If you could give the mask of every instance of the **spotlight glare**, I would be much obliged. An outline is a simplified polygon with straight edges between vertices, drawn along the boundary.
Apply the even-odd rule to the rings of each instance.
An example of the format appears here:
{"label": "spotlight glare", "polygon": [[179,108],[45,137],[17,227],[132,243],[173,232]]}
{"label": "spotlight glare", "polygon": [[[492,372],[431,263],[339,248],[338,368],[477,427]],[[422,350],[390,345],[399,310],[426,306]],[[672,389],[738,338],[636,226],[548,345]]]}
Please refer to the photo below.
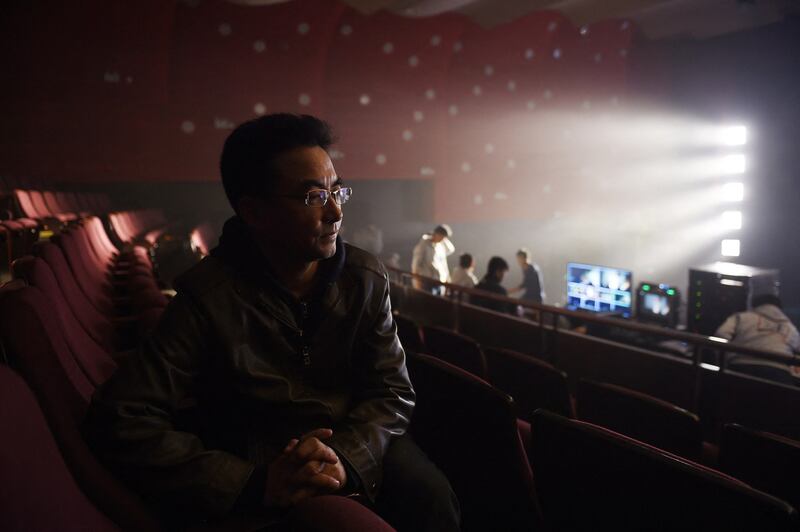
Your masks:
{"label": "spotlight glare", "polygon": [[720,130],[720,140],[722,144],[730,146],[739,146],[747,144],[747,128],[742,125],[726,126]]}
{"label": "spotlight glare", "polygon": [[742,212],[737,210],[732,210],[728,211],[724,211],[722,214],[722,222],[724,229],[729,230],[738,230],[742,228]]}
{"label": "spotlight glare", "polygon": [[744,154],[732,154],[724,157],[720,160],[721,172],[726,175],[731,174],[740,174],[745,172],[746,168],[746,160]]}
{"label": "spotlight glare", "polygon": [[723,187],[723,197],[724,201],[731,202],[738,202],[743,201],[744,195],[744,184],[740,182],[732,182],[726,183]]}
{"label": "spotlight glare", "polygon": [[738,257],[740,254],[740,240],[736,239],[724,239],[721,243],[721,252],[722,256],[729,257]]}

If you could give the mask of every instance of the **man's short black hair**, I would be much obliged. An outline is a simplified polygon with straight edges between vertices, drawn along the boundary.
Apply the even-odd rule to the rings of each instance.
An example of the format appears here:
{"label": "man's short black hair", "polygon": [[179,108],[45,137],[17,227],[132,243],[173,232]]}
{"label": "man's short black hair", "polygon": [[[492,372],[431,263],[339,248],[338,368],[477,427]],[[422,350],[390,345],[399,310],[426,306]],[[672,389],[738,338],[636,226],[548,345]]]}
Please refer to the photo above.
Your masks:
{"label": "man's short black hair", "polygon": [[434,228],[433,233],[437,233],[449,238],[453,237],[452,236],[453,232],[449,225],[445,224],[440,224]]}
{"label": "man's short black hair", "polygon": [[774,294],[762,294],[757,296],[753,297],[751,302],[752,308],[756,308],[760,306],[770,304],[782,308],[782,303],[778,296]]}
{"label": "man's short black hair", "polygon": [[459,266],[462,268],[466,269],[472,266],[473,264],[473,259],[472,255],[468,253],[465,253],[459,256]]}
{"label": "man's short black hair", "polygon": [[327,151],[335,140],[330,126],[324,121],[312,116],[283,113],[277,113],[260,117],[241,124],[226,139],[220,161],[220,169],[224,190],[231,205],[236,211],[241,197],[245,195],[259,197],[265,193],[271,183],[275,182],[278,176],[273,164],[276,158],[282,154],[297,148],[318,146]]}
{"label": "man's short black hair", "polygon": [[503,270],[508,271],[509,267],[507,263],[503,258],[498,256],[494,256],[489,260],[488,267],[488,271],[486,275],[493,276],[499,271]]}

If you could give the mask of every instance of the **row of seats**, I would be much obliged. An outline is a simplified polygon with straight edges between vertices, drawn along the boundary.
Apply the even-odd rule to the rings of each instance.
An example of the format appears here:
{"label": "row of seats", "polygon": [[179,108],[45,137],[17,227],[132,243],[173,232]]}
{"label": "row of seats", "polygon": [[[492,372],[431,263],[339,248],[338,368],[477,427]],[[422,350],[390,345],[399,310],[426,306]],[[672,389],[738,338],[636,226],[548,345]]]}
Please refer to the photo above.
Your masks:
{"label": "row of seats", "polygon": [[[3,473],[0,501],[0,529],[12,531],[68,529],[83,530],[166,530],[178,525],[164,521],[96,459],[82,438],[81,429],[93,392],[111,376],[123,358],[137,355],[134,348],[158,319],[168,301],[159,288],[147,248],[133,244],[163,220],[154,210],[121,214],[112,221],[121,246],[115,246],[98,217],[89,217],[72,222],[49,240],[33,245],[33,254],[14,261],[13,268],[15,279],[0,287],[0,342],[7,367],[0,366],[0,424],[5,435],[0,443],[0,469]],[[393,530],[387,523],[355,501],[341,497],[318,497],[296,506],[286,517],[288,529],[308,531]],[[261,529],[271,517],[255,515],[200,525],[190,524],[186,530],[216,530],[245,531]]]}
{"label": "row of seats", "polygon": [[36,190],[14,189],[13,196],[22,215],[27,218],[44,221],[55,220],[63,224],[70,222],[93,213],[99,214],[109,212],[111,208],[110,202],[107,195],[99,193],[58,192],[49,190],[40,191]]}
{"label": "row of seats", "polygon": [[[13,262],[14,279],[0,290],[0,338],[7,361],[24,379],[35,394],[61,456],[75,484],[86,497],[102,511],[103,520],[84,510],[85,502],[76,503],[83,517],[91,517],[99,529],[107,529],[111,522],[124,529],[153,530],[161,526],[139,499],[115,479],[92,455],[81,436],[80,428],[94,390],[112,375],[122,357],[129,356],[141,337],[156,322],[168,301],[159,288],[147,250],[137,245],[120,249],[113,245],[99,218],[89,217],[67,227],[47,241],[38,242],[33,248],[33,254]],[[60,473],[61,496],[81,499]],[[22,505],[11,513],[20,523],[33,518]],[[50,445],[41,437],[28,443],[34,448]],[[38,477],[27,483],[47,483],[49,478]]]}
{"label": "row of seats", "polygon": [[[574,418],[610,429],[688,460],[709,462],[708,447],[703,445],[700,422],[696,415],[678,407],[645,394],[618,386],[586,379],[579,380],[575,402],[570,398],[566,374],[547,363],[527,355],[503,349],[483,348],[470,338],[441,327],[419,326],[407,317],[398,314],[396,320],[401,341],[411,351],[429,353],[457,367],[514,398],[514,414],[522,419],[518,423],[521,436],[529,448],[536,437],[531,431],[529,423],[534,421],[537,409],[544,409],[567,418]],[[746,429],[737,425],[726,425],[722,440],[722,451],[718,463],[715,456],[712,463],[721,470],[735,474],[758,488],[781,497],[795,505],[800,505],[800,491],[794,488],[794,479],[786,464],[800,464],[800,443],[763,432]],[[769,449],[767,453],[749,457],[748,449]]]}

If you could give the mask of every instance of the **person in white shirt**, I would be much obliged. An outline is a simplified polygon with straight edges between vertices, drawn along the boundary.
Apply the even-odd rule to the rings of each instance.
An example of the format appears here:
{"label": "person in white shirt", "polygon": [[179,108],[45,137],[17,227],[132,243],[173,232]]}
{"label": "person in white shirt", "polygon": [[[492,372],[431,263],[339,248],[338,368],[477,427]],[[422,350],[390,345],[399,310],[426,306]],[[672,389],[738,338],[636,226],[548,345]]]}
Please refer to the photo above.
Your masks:
{"label": "person in white shirt", "polygon": [[451,283],[457,285],[469,288],[474,288],[479,282],[474,273],[474,260],[471,254],[465,253],[459,256],[459,265],[454,270],[451,277]]}
{"label": "person in white shirt", "polygon": [[800,335],[797,329],[782,311],[780,298],[771,294],[753,297],[751,310],[733,314],[717,329],[715,336],[726,339],[733,344],[741,345],[761,350],[786,354],[786,363],[735,354],[729,355],[728,362],[731,368],[788,383],[798,383],[796,368],[793,368],[796,356],[800,351]]}
{"label": "person in white shirt", "polygon": [[[450,240],[452,233],[451,228],[444,224],[436,226],[431,234],[424,234],[414,248],[412,262],[412,273],[436,279],[442,282],[450,282],[450,276],[447,261],[447,256],[451,255],[455,250],[454,246]],[[431,286],[423,281],[415,278],[413,282],[414,287],[421,289],[429,289],[436,294],[441,293],[441,286]]]}

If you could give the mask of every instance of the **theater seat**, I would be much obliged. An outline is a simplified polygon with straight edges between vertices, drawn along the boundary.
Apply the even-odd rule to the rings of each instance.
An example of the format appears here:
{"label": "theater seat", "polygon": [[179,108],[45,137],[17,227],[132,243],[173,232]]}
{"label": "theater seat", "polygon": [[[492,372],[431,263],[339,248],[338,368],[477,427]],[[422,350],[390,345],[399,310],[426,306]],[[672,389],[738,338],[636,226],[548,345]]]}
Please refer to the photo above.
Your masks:
{"label": "theater seat", "polygon": [[162,312],[161,307],[142,311],[138,315],[127,317],[110,316],[101,312],[92,304],[78,285],[60,248],[51,242],[39,242],[34,249],[35,255],[46,262],[55,277],[57,283],[77,319],[89,335],[109,353],[130,349],[136,346],[140,338],[153,328]]}
{"label": "theater seat", "polygon": [[10,365],[18,371],[32,389],[42,410],[67,466],[81,489],[93,503],[122,528],[132,530],[159,530],[158,521],[140,499],[111,475],[109,471],[96,460],[83,439],[80,429],[95,387],[69,348],[59,324],[42,292],[17,280],[0,287],[0,341]]}
{"label": "theater seat", "polygon": [[677,406],[645,394],[619,386],[585,379],[581,379],[578,384],[577,401],[577,415],[579,419],[602,426],[670,452],[694,460],[700,460],[703,450],[701,425],[698,416]]}
{"label": "theater seat", "polygon": [[540,505],[547,529],[555,532],[589,530],[638,531],[647,530],[670,531],[700,530],[751,531],[759,530],[782,531],[797,530],[798,513],[786,502],[752,488],[738,480],[680,457],[595,425],[570,419],[541,410],[534,413],[531,457]]}
{"label": "theater seat", "polygon": [[436,326],[422,326],[422,333],[424,344],[424,352],[437,357],[461,368],[485,380],[488,379],[486,361],[484,355],[478,343],[466,336],[445,328]]}
{"label": "theater seat", "polygon": [[397,328],[398,337],[405,351],[418,353],[425,351],[422,344],[419,325],[409,318],[399,314],[395,314],[394,318]]}
{"label": "theater seat", "polygon": [[417,394],[417,402],[411,422],[410,431],[421,448],[446,475],[459,499],[462,513],[462,530],[467,531],[501,530],[505,531],[534,530],[538,520],[534,501],[530,466],[521,440],[512,399],[479,378],[453,365],[434,357],[422,354],[410,354],[407,359],[410,377]]}
{"label": "theater seat", "polygon": [[541,408],[569,417],[574,417],[573,407],[567,384],[567,375],[546,362],[527,355],[504,349],[492,348],[484,348],[488,368],[489,380],[494,386],[513,397],[518,417],[530,422],[534,411]]}
{"label": "theater seat", "polygon": [[725,424],[722,433],[720,447],[719,469],[748,483],[758,489],[784,499],[796,508],[800,507],[800,483],[797,476],[800,471],[800,442],[774,434],[747,428],[737,424]]}
{"label": "theater seat", "polygon": [[0,446],[0,529],[6,532],[52,531],[59,530],[116,531],[121,529],[94,506],[80,489],[65,463],[50,431],[37,401],[25,382],[8,367],[0,364],[0,426],[3,430]]}

